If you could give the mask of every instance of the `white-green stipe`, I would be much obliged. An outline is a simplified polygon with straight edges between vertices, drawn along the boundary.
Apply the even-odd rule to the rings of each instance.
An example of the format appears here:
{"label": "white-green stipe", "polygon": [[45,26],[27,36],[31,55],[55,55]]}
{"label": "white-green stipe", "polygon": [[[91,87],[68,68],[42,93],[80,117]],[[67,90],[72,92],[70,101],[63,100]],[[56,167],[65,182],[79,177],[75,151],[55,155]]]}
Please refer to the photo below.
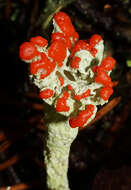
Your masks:
{"label": "white-green stipe", "polygon": [[49,190],[69,190],[68,180],[67,176],[68,168],[68,163],[70,148],[72,143],[76,137],[78,132],[78,128],[72,128],[70,127],[68,122],[68,118],[56,113],[55,109],[51,109],[53,108],[46,104],[44,106],[45,113],[45,117],[44,117],[46,124],[47,130],[48,128],[47,133],[45,141],[44,157],[45,161],[47,177],[47,186]]}

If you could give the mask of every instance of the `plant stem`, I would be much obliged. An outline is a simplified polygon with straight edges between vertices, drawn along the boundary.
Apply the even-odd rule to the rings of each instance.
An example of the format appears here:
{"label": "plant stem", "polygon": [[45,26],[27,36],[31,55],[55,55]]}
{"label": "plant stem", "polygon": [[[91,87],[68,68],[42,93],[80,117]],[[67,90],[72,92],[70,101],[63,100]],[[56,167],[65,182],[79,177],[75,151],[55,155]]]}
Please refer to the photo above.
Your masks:
{"label": "plant stem", "polygon": [[45,119],[47,127],[47,135],[45,141],[45,146],[44,155],[46,168],[47,178],[47,186],[49,190],[69,190],[67,175],[68,169],[68,165],[69,153],[71,144],[76,137],[78,132],[78,128],[73,129],[69,126],[68,122],[68,118],[65,117],[59,114],[54,110],[48,106],[48,109],[46,109]]}
{"label": "plant stem", "polygon": [[60,11],[62,7],[60,5],[56,10],[49,15],[45,21],[42,26],[42,29],[45,30],[48,26],[50,23],[50,22],[52,19],[55,13],[59,12]]}

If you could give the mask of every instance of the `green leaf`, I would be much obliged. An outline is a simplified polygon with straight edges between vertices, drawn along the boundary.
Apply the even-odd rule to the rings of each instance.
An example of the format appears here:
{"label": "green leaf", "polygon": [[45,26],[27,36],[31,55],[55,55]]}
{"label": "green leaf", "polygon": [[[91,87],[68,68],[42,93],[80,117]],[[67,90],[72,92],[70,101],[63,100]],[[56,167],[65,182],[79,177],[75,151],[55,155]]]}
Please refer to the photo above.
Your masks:
{"label": "green leaf", "polygon": [[127,60],[126,63],[128,67],[131,67],[131,60]]}

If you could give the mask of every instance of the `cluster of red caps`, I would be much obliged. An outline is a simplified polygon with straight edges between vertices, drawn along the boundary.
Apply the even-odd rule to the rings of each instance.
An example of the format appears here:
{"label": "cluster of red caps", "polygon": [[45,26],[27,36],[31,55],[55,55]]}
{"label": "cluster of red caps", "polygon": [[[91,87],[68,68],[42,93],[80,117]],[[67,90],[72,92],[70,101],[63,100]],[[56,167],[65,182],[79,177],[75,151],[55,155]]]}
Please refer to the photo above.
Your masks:
{"label": "cluster of red caps", "polygon": [[[78,69],[81,58],[75,55],[75,53],[81,50],[88,50],[94,58],[97,53],[97,49],[95,47],[102,39],[100,35],[96,34],[91,37],[89,41],[79,40],[79,36],[77,32],[76,32],[68,15],[63,12],[57,12],[53,18],[59,29],[59,32],[53,32],[51,36],[51,42],[49,46],[47,40],[41,36],[37,36],[30,39],[30,42],[24,42],[20,47],[20,58],[26,62],[30,62],[30,74],[35,76],[35,74],[39,73],[42,80],[46,78],[54,71],[57,66],[58,69],[63,66],[63,63],[67,56],[67,53],[69,50],[70,54],[69,58],[70,62],[69,66],[73,69]],[[109,98],[113,92],[113,83],[110,78],[108,74],[114,67],[115,61],[113,58],[108,56],[102,60],[101,66],[95,66],[91,69],[94,73],[94,80],[95,82],[103,85],[99,92],[100,97],[105,101],[109,99]],[[89,118],[93,115],[94,109],[94,105],[90,104],[87,105],[85,110],[80,111],[78,115],[69,119],[69,123],[72,128],[79,127],[83,127]],[[73,90],[73,87],[69,84],[67,87],[68,90],[64,91],[62,96],[57,99],[56,106],[56,111],[61,113],[62,112],[68,112],[70,108],[67,104],[67,101],[70,95],[69,92]],[[54,96],[55,92],[52,89],[48,88],[40,91],[40,97],[43,99],[48,99]],[[90,94],[90,88],[86,91],[79,95],[77,94],[74,95],[74,100],[79,101],[84,98],[88,97]],[[63,75],[58,77],[62,88],[64,85],[64,79]]]}

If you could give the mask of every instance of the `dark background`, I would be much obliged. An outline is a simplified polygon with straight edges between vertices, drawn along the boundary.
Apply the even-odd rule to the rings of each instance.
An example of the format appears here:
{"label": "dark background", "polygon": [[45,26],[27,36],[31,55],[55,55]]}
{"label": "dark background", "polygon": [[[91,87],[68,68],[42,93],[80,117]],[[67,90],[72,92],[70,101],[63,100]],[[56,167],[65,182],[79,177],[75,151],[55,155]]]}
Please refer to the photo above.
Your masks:
{"label": "dark background", "polygon": [[[44,124],[42,102],[37,95],[38,90],[30,83],[28,76],[28,64],[23,63],[19,58],[19,47],[22,42],[27,41],[33,36],[37,35],[41,35],[49,40],[52,28],[51,21],[45,27],[44,23],[48,20],[50,15],[55,13],[58,7],[69,15],[81,39],[87,39],[93,34],[97,33],[103,36],[105,47],[105,54],[112,56],[116,59],[117,63],[112,75],[112,80],[118,83],[114,89],[114,93],[110,100],[121,97],[119,103],[98,121],[80,132],[78,136],[72,145],[70,156],[69,173],[68,173],[71,190],[96,190],[107,190],[120,189],[131,190],[131,123],[130,119],[131,113],[131,68],[128,64],[131,60],[131,2],[128,0],[77,0],[73,1],[55,0],[49,3],[49,1],[37,0],[0,0],[0,67],[0,101],[1,105],[0,124],[0,189],[5,190],[10,184],[12,188],[21,189],[46,189],[45,184],[45,169],[43,161],[43,140],[46,128]],[[18,183],[22,186],[13,186]]]}

